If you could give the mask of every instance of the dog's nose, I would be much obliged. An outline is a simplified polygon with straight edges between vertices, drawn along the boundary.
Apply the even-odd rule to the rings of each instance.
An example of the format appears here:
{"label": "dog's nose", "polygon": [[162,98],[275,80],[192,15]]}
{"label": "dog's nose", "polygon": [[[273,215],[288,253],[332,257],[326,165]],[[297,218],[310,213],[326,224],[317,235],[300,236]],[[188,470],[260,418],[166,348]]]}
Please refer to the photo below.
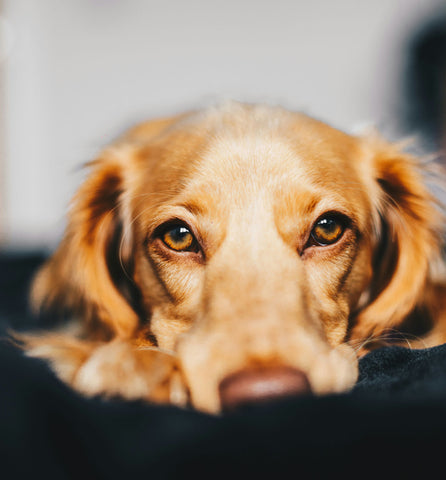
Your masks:
{"label": "dog's nose", "polygon": [[311,389],[308,379],[305,373],[299,370],[289,367],[282,366],[280,367],[275,367],[248,369],[236,372],[224,378],[219,386],[219,391],[222,411],[229,411],[245,405],[269,401],[293,395],[302,395],[310,393]]}

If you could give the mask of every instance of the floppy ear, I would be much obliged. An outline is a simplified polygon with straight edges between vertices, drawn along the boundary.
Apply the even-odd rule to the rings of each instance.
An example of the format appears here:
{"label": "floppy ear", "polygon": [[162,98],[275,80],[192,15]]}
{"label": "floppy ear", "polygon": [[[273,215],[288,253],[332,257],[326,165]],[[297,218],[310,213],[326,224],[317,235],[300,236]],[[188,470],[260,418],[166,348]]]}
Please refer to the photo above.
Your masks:
{"label": "floppy ear", "polygon": [[185,115],[171,117],[152,120],[133,127],[119,140],[103,151],[97,160],[89,164],[90,174],[73,199],[66,232],[60,246],[35,279],[31,293],[31,302],[35,309],[52,309],[78,315],[87,328],[90,339],[106,340],[111,337],[130,338],[137,327],[142,311],[140,304],[139,292],[132,279],[132,261],[133,241],[131,227],[130,193],[138,171],[140,149],[162,135]]}
{"label": "floppy ear", "polygon": [[441,230],[442,217],[437,202],[426,186],[425,182],[426,170],[417,159],[401,151],[397,146],[388,144],[377,138],[367,140],[371,152],[372,169],[374,173],[372,195],[374,204],[376,237],[373,279],[370,288],[370,300],[368,306],[360,312],[355,322],[352,338],[364,338],[370,335],[380,335],[384,330],[398,326],[419,303],[428,282],[432,266],[439,260],[441,247]]}
{"label": "floppy ear", "polygon": [[69,216],[67,228],[64,237],[57,250],[36,276],[31,293],[31,302],[36,309],[53,309],[78,314],[85,321],[91,335],[104,339],[114,336],[125,338],[131,336],[138,323],[138,315],[129,303],[129,292],[124,293],[124,283],[128,281],[129,257],[128,253],[132,240],[128,227],[130,221],[125,197],[126,167],[131,161],[131,152],[128,147],[117,145],[106,150],[100,158],[90,164],[91,172],[75,196]]}

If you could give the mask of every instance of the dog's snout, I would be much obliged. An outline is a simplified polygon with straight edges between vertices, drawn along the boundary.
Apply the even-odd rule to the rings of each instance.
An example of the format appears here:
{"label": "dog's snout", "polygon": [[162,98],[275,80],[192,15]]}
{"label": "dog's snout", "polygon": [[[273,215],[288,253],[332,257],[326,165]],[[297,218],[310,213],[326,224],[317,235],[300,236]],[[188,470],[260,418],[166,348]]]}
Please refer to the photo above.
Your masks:
{"label": "dog's snout", "polygon": [[311,389],[308,379],[305,373],[292,367],[287,367],[282,366],[275,367],[248,369],[238,371],[224,378],[219,386],[219,391],[222,411],[228,411],[233,410],[246,405],[274,400],[292,395],[302,395],[310,393]]}

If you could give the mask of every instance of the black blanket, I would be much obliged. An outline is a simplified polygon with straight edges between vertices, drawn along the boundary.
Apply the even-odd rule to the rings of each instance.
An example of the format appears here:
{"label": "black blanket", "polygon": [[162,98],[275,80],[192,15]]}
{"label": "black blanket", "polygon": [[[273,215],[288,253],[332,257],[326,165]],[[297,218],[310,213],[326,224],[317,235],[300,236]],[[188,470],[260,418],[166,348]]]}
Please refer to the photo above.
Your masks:
{"label": "black blanket", "polygon": [[[446,453],[446,345],[424,350],[411,350],[394,347],[376,350],[360,361],[360,380],[352,393],[319,398],[293,398],[219,417],[176,408],[148,405],[138,402],[107,401],[82,398],[58,381],[42,361],[26,358],[6,342],[0,345],[0,478],[11,479],[33,478],[114,479],[140,478],[155,479],[200,478],[334,478],[407,477],[430,478],[431,472],[443,475]],[[40,255],[25,257],[0,257],[0,317],[3,330],[9,325],[19,328],[33,323],[26,310],[24,298],[30,273],[42,259]]]}

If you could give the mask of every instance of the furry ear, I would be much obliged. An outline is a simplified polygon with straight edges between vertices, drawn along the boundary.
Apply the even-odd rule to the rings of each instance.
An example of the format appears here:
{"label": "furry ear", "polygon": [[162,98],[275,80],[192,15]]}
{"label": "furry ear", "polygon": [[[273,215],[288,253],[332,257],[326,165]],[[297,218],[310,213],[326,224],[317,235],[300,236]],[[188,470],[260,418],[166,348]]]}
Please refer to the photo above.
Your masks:
{"label": "furry ear", "polygon": [[130,338],[137,327],[142,313],[138,291],[131,277],[133,242],[131,227],[129,191],[138,175],[139,155],[142,146],[148,145],[181,119],[181,115],[172,117],[151,120],[133,127],[100,155],[98,159],[88,165],[91,170],[86,180],[73,199],[66,232],[58,249],[36,276],[31,293],[31,302],[35,309],[55,309],[59,311],[77,314],[86,328],[90,339],[107,340],[111,337]]}
{"label": "furry ear", "polygon": [[429,280],[431,270],[440,257],[442,217],[438,203],[426,186],[425,181],[427,170],[417,159],[401,151],[397,145],[391,145],[375,137],[368,139],[367,146],[371,151],[372,167],[374,174],[372,196],[374,204],[376,240],[373,278],[370,288],[370,302],[357,316],[352,334],[353,338],[363,338],[380,335],[386,330],[398,326],[419,303]]}
{"label": "furry ear", "polygon": [[100,158],[90,164],[91,172],[75,196],[72,205],[64,238],[57,250],[36,276],[31,293],[31,302],[35,309],[52,309],[78,314],[85,323],[91,337],[101,339],[117,336],[123,338],[130,337],[137,326],[138,316],[125,294],[121,283],[127,281],[126,254],[132,241],[130,232],[125,230],[130,223],[128,211],[124,194],[126,181],[124,163],[129,164],[131,153],[125,145],[117,145],[106,150]]}

